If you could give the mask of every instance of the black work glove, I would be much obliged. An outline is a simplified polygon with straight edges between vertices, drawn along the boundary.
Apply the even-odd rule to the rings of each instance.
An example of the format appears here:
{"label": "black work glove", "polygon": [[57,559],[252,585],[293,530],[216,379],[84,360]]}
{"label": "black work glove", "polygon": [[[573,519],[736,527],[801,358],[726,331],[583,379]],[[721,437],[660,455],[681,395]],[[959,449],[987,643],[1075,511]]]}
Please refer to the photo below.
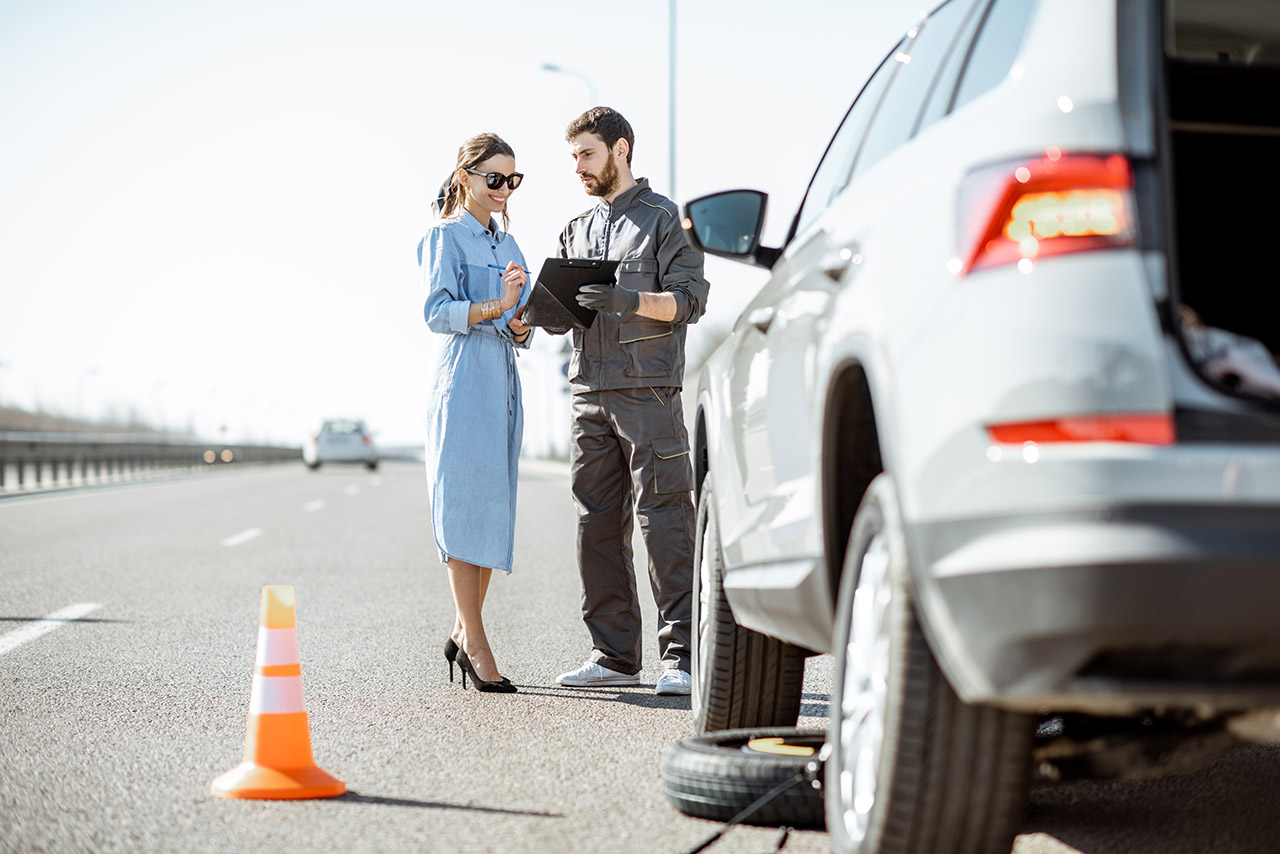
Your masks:
{"label": "black work glove", "polygon": [[639,292],[615,285],[589,284],[581,287],[576,297],[578,304],[589,309],[616,314],[634,312],[639,306]]}

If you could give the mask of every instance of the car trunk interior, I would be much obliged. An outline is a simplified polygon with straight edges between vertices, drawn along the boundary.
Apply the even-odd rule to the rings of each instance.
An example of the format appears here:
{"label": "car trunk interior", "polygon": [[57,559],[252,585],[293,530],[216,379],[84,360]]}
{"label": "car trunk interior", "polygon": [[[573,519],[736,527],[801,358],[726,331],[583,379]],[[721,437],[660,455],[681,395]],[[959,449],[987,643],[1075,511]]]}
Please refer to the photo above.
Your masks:
{"label": "car trunk interior", "polygon": [[1220,387],[1248,397],[1280,401],[1280,322],[1274,310],[1276,292],[1280,290],[1280,259],[1270,251],[1280,245],[1280,5],[1271,0],[1166,0],[1165,73],[1170,134],[1174,239],[1172,251],[1186,348],[1201,373]]}

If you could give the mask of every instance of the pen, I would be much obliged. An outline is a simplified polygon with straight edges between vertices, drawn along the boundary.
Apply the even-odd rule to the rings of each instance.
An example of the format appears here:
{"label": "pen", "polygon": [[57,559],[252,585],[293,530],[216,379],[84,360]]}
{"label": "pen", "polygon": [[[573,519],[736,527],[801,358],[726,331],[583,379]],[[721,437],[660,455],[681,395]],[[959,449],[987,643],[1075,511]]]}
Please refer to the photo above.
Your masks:
{"label": "pen", "polygon": [[[508,269],[504,266],[492,264],[489,264],[488,267],[494,269],[503,270]],[[517,267],[519,269],[527,273],[529,272],[527,268]]]}

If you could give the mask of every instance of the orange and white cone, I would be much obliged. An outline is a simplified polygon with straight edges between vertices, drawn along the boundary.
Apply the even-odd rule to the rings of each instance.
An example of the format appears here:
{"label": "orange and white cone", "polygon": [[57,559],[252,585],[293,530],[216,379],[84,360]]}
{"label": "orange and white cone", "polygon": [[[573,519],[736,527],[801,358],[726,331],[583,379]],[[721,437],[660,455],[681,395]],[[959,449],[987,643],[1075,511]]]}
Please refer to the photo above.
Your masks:
{"label": "orange and white cone", "polygon": [[304,707],[301,671],[297,647],[294,589],[290,586],[268,586],[263,588],[256,665],[252,686],[243,763],[215,779],[210,792],[217,797],[251,799],[301,799],[334,797],[346,793],[345,783],[316,766],[311,749],[308,716]]}

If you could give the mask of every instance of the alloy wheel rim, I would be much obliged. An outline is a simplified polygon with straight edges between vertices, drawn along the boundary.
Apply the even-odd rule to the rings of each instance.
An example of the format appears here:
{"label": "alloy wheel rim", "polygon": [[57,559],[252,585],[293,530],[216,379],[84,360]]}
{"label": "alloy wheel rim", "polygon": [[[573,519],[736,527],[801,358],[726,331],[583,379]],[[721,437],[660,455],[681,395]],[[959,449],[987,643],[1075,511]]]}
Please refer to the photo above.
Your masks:
{"label": "alloy wheel rim", "polygon": [[710,605],[712,593],[712,583],[710,578],[711,564],[708,552],[711,545],[709,533],[711,528],[709,519],[702,532],[701,552],[698,567],[698,586],[696,624],[697,637],[696,637],[692,704],[695,714],[700,707],[703,693],[706,665],[710,651]]}
{"label": "alloy wheel rim", "polygon": [[878,769],[884,746],[890,655],[889,607],[892,600],[892,590],[888,580],[889,550],[883,533],[872,536],[862,557],[854,597],[850,630],[846,643],[840,723],[841,757],[839,792],[842,819],[847,836],[857,844],[866,837],[877,792]]}

